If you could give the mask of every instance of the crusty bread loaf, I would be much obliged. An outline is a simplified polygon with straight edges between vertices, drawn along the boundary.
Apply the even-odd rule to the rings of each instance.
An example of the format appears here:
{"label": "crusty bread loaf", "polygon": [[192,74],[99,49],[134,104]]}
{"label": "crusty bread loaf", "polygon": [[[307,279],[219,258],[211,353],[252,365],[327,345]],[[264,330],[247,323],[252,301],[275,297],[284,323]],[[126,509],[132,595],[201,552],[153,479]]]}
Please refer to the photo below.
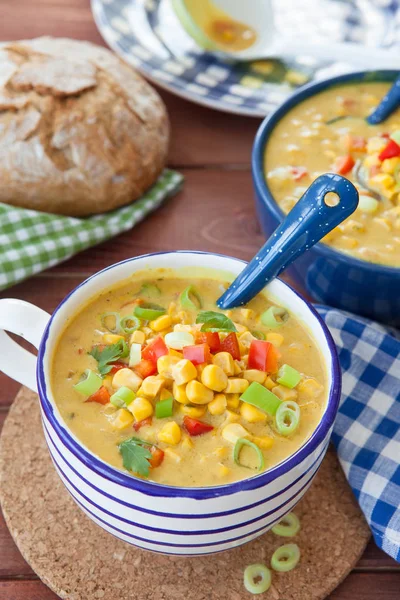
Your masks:
{"label": "crusty bread loaf", "polygon": [[32,40],[5,43],[0,46],[0,202],[47,212],[75,216],[83,216],[108,211],[137,199],[157,178],[166,163],[169,133],[168,120],[164,105],[158,95],[142,77],[108,50],[86,42],[66,39],[39,38]]}

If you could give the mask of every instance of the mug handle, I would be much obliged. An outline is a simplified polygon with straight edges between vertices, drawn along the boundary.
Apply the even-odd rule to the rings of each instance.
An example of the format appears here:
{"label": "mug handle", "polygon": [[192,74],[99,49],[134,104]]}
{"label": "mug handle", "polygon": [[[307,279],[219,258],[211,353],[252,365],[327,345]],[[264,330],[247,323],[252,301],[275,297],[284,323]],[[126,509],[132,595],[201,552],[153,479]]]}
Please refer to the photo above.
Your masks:
{"label": "mug handle", "polygon": [[34,391],[37,392],[36,373],[36,357],[30,352],[24,349],[7,335],[6,330],[20,336],[28,341],[38,349],[44,332],[50,318],[49,314],[36,306],[21,300],[8,298],[0,300],[0,370],[13,379]]}

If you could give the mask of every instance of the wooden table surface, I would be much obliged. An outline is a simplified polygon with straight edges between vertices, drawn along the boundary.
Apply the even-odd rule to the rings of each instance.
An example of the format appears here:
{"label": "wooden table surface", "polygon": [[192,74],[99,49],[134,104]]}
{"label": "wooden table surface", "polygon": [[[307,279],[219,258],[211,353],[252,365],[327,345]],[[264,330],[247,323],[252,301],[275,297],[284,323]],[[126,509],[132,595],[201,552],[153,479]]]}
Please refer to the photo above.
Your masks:
{"label": "wooden table surface", "polygon": [[[179,249],[197,249],[224,253],[245,259],[251,258],[263,240],[254,212],[250,165],[251,145],[260,120],[227,115],[194,105],[161,90],[171,118],[172,136],[169,165],[180,170],[185,176],[184,190],[162,208],[133,230],[113,240],[86,251],[59,266],[3,292],[0,297],[10,296],[33,302],[50,313],[65,295],[86,277],[119,260],[149,252]],[[88,0],[1,0],[0,5],[0,40],[22,39],[45,35],[62,36],[81,39],[103,44],[92,18]],[[390,559],[371,542],[360,562],[343,584],[330,596],[331,600],[400,600],[400,566]],[[21,556],[0,515],[0,598],[6,600],[55,600],[56,596],[39,580]],[[0,428],[19,386],[0,373]]]}

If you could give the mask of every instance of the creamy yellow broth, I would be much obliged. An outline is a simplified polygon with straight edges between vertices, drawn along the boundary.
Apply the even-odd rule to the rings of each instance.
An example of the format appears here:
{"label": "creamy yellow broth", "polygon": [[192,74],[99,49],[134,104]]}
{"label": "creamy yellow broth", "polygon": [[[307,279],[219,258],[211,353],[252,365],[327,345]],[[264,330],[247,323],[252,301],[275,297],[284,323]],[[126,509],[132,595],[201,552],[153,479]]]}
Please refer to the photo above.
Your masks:
{"label": "creamy yellow broth", "polygon": [[[134,431],[134,419],[121,429],[115,427],[116,414],[119,410],[109,403],[104,405],[88,401],[72,387],[79,381],[86,368],[97,372],[98,364],[88,353],[94,345],[107,343],[109,332],[101,323],[101,314],[114,310],[122,316],[131,314],[138,300],[151,300],[141,293],[143,278],[137,275],[120,287],[109,290],[94,299],[67,323],[54,352],[51,378],[53,395],[63,418],[71,430],[89,450],[114,467],[123,469],[122,458],[117,444],[134,436],[152,443],[164,451],[164,459],[160,466],[150,469],[149,479],[164,484],[179,486],[207,486],[220,485],[250,477],[256,474],[257,461],[252,448],[244,448],[239,458],[244,467],[233,461],[233,443],[224,439],[222,432],[228,423],[238,423],[248,431],[248,439],[255,441],[261,448],[267,469],[284,460],[298,449],[310,436],[319,422],[326,403],[327,381],[324,365],[314,342],[307,331],[292,315],[276,329],[270,329],[260,324],[260,316],[271,304],[261,293],[245,307],[224,312],[235,324],[241,352],[240,360],[234,360],[236,373],[231,379],[242,379],[248,360],[248,344],[252,337],[248,332],[261,331],[280,351],[279,365],[287,363],[302,374],[300,383],[292,390],[276,383],[276,373],[259,373],[265,380],[263,385],[284,398],[295,400],[300,407],[300,426],[289,438],[278,434],[272,417],[266,415],[263,422],[248,422],[242,415],[242,402],[237,394],[224,394],[227,405],[219,414],[210,414],[212,403],[185,405],[174,400],[172,417],[157,420],[153,413],[151,424]],[[220,312],[215,303],[227,284],[211,279],[183,279],[171,277],[169,273],[161,270],[145,281],[156,284],[160,293],[152,302],[164,307],[171,318],[170,326],[160,332],[153,331],[154,323],[140,323],[146,338],[143,348],[157,336],[183,328],[195,333],[202,325],[194,325],[198,311],[181,308],[179,300],[180,293],[189,285],[194,286],[202,298],[202,311],[211,310]],[[184,414],[194,409],[197,419],[214,427],[213,431],[194,437],[189,436],[183,425]],[[180,438],[178,443],[160,442],[160,433],[166,423],[174,421],[179,426]],[[154,405],[162,393],[172,395],[173,380],[166,378],[161,393],[149,401]],[[113,384],[114,376],[107,375],[103,383],[111,394],[115,391]],[[219,336],[222,341],[229,334],[220,332]],[[140,389],[136,391],[137,396],[145,396]],[[210,393],[215,400],[217,391]],[[203,367],[196,367],[199,374]],[[125,336],[128,343],[131,336]]]}
{"label": "creamy yellow broth", "polygon": [[[325,172],[339,172],[355,184],[360,194],[360,205],[356,212],[324,238],[324,242],[336,249],[361,259],[394,267],[400,267],[400,156],[382,160],[378,158],[389,142],[388,135],[400,130],[400,110],[398,110],[381,125],[371,126],[364,120],[388,90],[390,84],[369,82],[361,84],[353,84],[334,87],[304,101],[286,114],[273,131],[266,148],[265,161],[265,171],[268,184],[274,197],[284,211],[289,212],[305,190],[316,177]],[[372,191],[367,191],[357,180],[356,175],[358,164],[363,165],[364,183]],[[378,201],[374,198],[375,194],[382,198]],[[349,164],[343,166],[347,159]]]}
{"label": "creamy yellow broth", "polygon": [[186,6],[196,24],[202,29],[209,39],[210,39],[223,49],[230,51],[238,51],[246,49],[253,45],[257,38],[256,31],[246,24],[233,19],[226,13],[217,7],[212,0],[185,0]]}

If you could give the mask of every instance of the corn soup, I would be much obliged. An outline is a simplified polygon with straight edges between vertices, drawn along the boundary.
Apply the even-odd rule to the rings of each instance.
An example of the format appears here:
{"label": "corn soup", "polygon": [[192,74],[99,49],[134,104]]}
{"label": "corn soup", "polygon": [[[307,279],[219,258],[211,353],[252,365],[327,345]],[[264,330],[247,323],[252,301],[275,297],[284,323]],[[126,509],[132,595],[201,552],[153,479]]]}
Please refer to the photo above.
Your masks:
{"label": "corn soup", "polygon": [[294,108],[282,118],[273,131],[266,148],[265,161],[266,180],[273,196],[284,212],[288,213],[310,184],[322,173],[333,172],[343,175],[355,184],[360,194],[359,206],[355,213],[325,237],[323,241],[334,248],[360,259],[394,267],[400,267],[400,109],[380,125],[371,126],[364,120],[390,88],[388,83],[369,82],[336,86],[307,99]]}
{"label": "corn soup", "polygon": [[327,377],[323,360],[307,330],[283,308],[276,306],[261,293],[245,307],[221,312],[215,303],[228,284],[214,279],[180,279],[163,270],[147,272],[147,280],[137,274],[129,282],[105,292],[94,299],[67,323],[54,352],[51,378],[53,394],[60,413],[70,429],[88,449],[113,466],[162,484],[188,487],[221,485],[253,476],[283,461],[301,447],[316,428],[326,405]]}

